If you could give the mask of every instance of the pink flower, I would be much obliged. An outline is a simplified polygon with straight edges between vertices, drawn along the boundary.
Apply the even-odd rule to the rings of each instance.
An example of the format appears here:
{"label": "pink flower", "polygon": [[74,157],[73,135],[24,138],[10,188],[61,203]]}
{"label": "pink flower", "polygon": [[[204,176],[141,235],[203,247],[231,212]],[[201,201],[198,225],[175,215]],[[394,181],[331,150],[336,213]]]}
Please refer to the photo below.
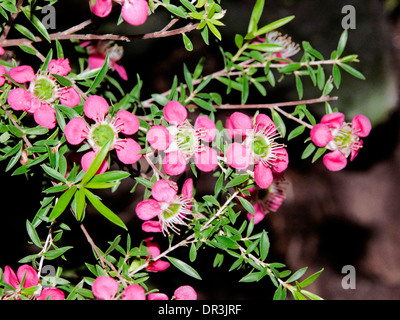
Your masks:
{"label": "pink flower", "polygon": [[163,261],[159,259],[155,260],[160,254],[161,252],[158,244],[154,242],[152,242],[153,238],[154,237],[150,237],[145,239],[147,250],[150,254],[145,261],[149,261],[156,260],[152,262],[146,267],[146,270],[152,272],[156,272],[165,271],[170,265],[171,264],[167,261]]}
{"label": "pink flower", "polygon": [[67,75],[70,70],[68,59],[59,59],[57,60],[50,60],[48,70],[44,71],[39,71],[36,75],[30,66],[26,65],[18,66],[10,69],[9,74],[12,79],[18,83],[24,84],[25,88],[18,87],[11,90],[8,96],[8,103],[12,109],[25,111],[33,114],[35,122],[50,129],[55,128],[56,122],[55,110],[52,106],[58,98],[61,104],[70,107],[74,107],[78,105],[80,101],[80,95],[71,87],[63,87],[50,75],[53,74],[63,76]]}
{"label": "pink flower", "polygon": [[255,165],[253,173],[256,184],[261,188],[266,189],[273,183],[273,173],[280,173],[287,169],[288,163],[288,155],[284,145],[280,144],[275,141],[279,135],[273,122],[266,114],[258,114],[254,121],[248,116],[240,112],[234,112],[229,118],[226,125],[228,133],[236,140],[240,138],[240,142],[233,142],[229,147],[226,153],[226,161],[228,165],[236,169],[243,170],[249,170],[249,167]]}
{"label": "pink flower", "polygon": [[3,86],[7,79],[4,75],[7,74],[7,71],[5,67],[1,65],[0,66],[0,86]]}
{"label": "pink flower", "polygon": [[[128,23],[132,25],[136,26],[144,24],[147,18],[149,11],[149,3],[145,0],[116,0],[114,1],[122,5],[121,14],[123,19]],[[100,17],[105,17],[109,15],[112,9],[112,0],[90,0],[90,8],[94,14]]]}
{"label": "pink flower", "polygon": [[143,287],[137,284],[132,284],[134,285],[128,285],[124,290],[122,296],[122,300],[146,300],[146,295],[145,291]]}
{"label": "pink flower", "polygon": [[147,298],[149,299],[147,300],[169,300],[168,296],[167,295],[163,293],[158,293],[158,292],[156,293],[152,293],[148,294]]}
{"label": "pink flower", "polygon": [[188,285],[184,285],[186,286],[182,286],[176,289],[174,293],[175,300],[197,300],[197,293],[194,289],[194,288]]}
{"label": "pink flower", "polygon": [[92,290],[93,294],[97,299],[102,300],[111,300],[115,298],[115,296],[119,290],[119,286],[116,280],[108,276],[100,276],[95,279],[95,280],[92,285]]}
{"label": "pink flower", "polygon": [[360,138],[363,138],[368,136],[371,130],[371,124],[369,119],[365,116],[360,114],[354,116],[351,123],[344,122],[345,118],[344,113],[336,112],[322,116],[321,122],[312,128],[310,133],[311,139],[316,146],[332,151],[323,156],[323,162],[327,169],[331,171],[339,171],[346,167],[347,163],[347,159],[350,155],[350,161],[354,160],[362,146],[363,142]]}
{"label": "pink flower", "polygon": [[[90,166],[97,152],[111,139],[112,141],[110,150],[115,149],[119,160],[125,164],[134,164],[140,159],[141,155],[137,154],[142,150],[140,146],[136,141],[131,138],[119,139],[119,132],[128,135],[133,135],[139,130],[139,121],[135,115],[125,110],[121,110],[116,113],[115,118],[107,114],[109,110],[109,105],[105,99],[97,95],[93,95],[87,99],[84,105],[84,113],[86,117],[96,122],[89,126],[83,118],[74,118],[66,125],[64,133],[68,142],[73,145],[77,145],[86,140],[93,150],[85,154],[82,158],[81,162],[82,168],[86,171]],[[107,171],[107,161],[105,160],[100,168],[98,174]]]}
{"label": "pink flower", "polygon": [[[191,209],[193,187],[193,183],[192,179],[187,179],[182,188],[182,194],[178,196],[177,192],[178,188],[174,181],[160,180],[155,182],[151,192],[153,199],[147,199],[140,202],[136,208],[136,214],[140,219],[145,221],[142,225],[142,229],[146,232],[165,232],[169,233],[168,229],[172,229],[175,232],[180,232],[176,225],[187,225],[184,221],[188,215],[192,214]],[[158,216],[158,221],[152,219]]]}
{"label": "pink flower", "polygon": [[[87,47],[89,55],[88,61],[90,70],[91,69],[101,68],[104,64],[107,53],[109,57],[109,65],[113,71],[116,71],[123,80],[128,80],[128,76],[125,68],[119,63],[123,56],[124,52],[123,47],[116,44],[112,46],[112,41],[99,41],[94,45],[90,45]],[[86,46],[91,42],[86,42],[80,45],[83,47]]]}
{"label": "pink flower", "polygon": [[47,300],[49,296],[51,300],[64,300],[65,298],[64,292],[56,288],[49,287],[42,290],[41,294],[37,298],[37,300]]}
{"label": "pink flower", "polygon": [[[39,282],[38,281],[38,274],[34,268],[26,264],[19,266],[16,274],[9,266],[5,266],[3,274],[3,278],[4,282],[12,286],[17,290],[24,288],[28,288],[30,287],[37,286]],[[23,286],[21,287],[21,283],[24,278]]]}
{"label": "pink flower", "polygon": [[172,125],[168,128],[158,125],[152,127],[147,134],[147,139],[149,143],[154,149],[165,151],[165,156],[163,160],[163,168],[168,175],[178,175],[182,173],[186,170],[187,161],[193,158],[197,168],[204,172],[209,172],[215,169],[218,164],[217,154],[215,150],[206,145],[213,141],[216,135],[216,128],[214,122],[205,116],[200,116],[195,120],[194,128],[187,119],[188,115],[187,109],[182,104],[177,101],[169,101],[165,106],[163,112],[165,120]]}
{"label": "pink flower", "polygon": [[255,210],[255,214],[250,213],[246,214],[249,221],[254,218],[254,223],[256,224],[263,220],[266,214],[270,212],[275,212],[279,209],[283,202],[286,197],[286,190],[288,185],[283,175],[274,175],[274,179],[272,184],[266,189],[260,189],[259,187],[255,187],[248,190],[250,192],[250,196],[246,196],[247,200],[248,200],[252,203]]}
{"label": "pink flower", "polygon": [[5,54],[5,50],[1,45],[0,47],[0,55],[4,55]]}

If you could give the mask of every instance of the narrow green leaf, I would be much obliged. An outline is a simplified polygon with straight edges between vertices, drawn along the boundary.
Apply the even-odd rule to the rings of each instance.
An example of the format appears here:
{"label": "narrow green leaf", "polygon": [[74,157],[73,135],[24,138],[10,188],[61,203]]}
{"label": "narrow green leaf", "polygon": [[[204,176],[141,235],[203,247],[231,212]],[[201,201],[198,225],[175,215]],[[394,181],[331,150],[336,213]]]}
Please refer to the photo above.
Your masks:
{"label": "narrow green leaf", "polygon": [[201,280],[203,280],[202,279],[198,273],[194,268],[182,261],[176,258],[166,256],[167,259],[177,268],[186,274],[196,279]]}
{"label": "narrow green leaf", "polygon": [[338,43],[337,52],[337,58],[339,58],[342,54],[344,50],[347,43],[348,37],[348,32],[346,28],[342,33]]}
{"label": "narrow green leaf", "polygon": [[290,278],[285,281],[285,282],[290,283],[295,281],[302,277],[306,271],[307,271],[308,267],[303,267],[305,268],[302,268],[292,274]]}
{"label": "narrow green leaf", "polygon": [[262,261],[264,261],[269,253],[270,243],[269,239],[268,234],[264,229],[261,236],[260,245],[260,256]]}
{"label": "narrow green leaf", "polygon": [[271,111],[272,119],[276,126],[278,131],[280,134],[282,138],[284,138],[286,134],[286,126],[283,120],[277,111],[273,109],[271,109]]}
{"label": "narrow green leaf", "polygon": [[300,135],[305,131],[305,126],[303,125],[301,125],[292,130],[288,136],[288,141]]}
{"label": "narrow green leaf", "polygon": [[248,212],[252,214],[255,214],[255,210],[252,204],[247,200],[242,197],[238,196],[237,198],[238,198],[244,209]]}
{"label": "narrow green leaf", "polygon": [[70,202],[77,189],[77,186],[73,186],[64,192],[58,200],[56,204],[53,208],[49,216],[49,220],[52,221],[59,217],[64,211]]}
{"label": "narrow green leaf", "polygon": [[19,45],[18,47],[25,52],[32,55],[36,55],[37,53],[37,51],[31,47],[24,45]]}
{"label": "narrow green leaf", "polygon": [[36,230],[29,221],[30,220],[26,220],[26,227],[29,237],[32,241],[37,247],[42,248],[42,245],[39,237],[36,231]]}
{"label": "narrow green leaf", "polygon": [[96,155],[92,163],[82,179],[82,186],[85,186],[89,181],[96,173],[100,167],[109,151],[112,142],[111,138],[100,150]]}
{"label": "narrow green leaf", "polygon": [[171,4],[167,4],[166,7],[166,9],[175,15],[180,17],[184,19],[186,19],[186,15],[185,11],[181,8]]}
{"label": "narrow green leaf", "polygon": [[103,80],[106,75],[109,68],[109,55],[107,54],[103,65],[100,70],[93,82],[89,89],[88,88],[88,92],[91,92],[95,90],[100,84]]}
{"label": "narrow green leaf", "polygon": [[240,246],[235,241],[225,236],[220,235],[216,235],[215,238],[217,241],[218,242],[223,245],[223,247],[227,248],[228,249],[236,249]]}
{"label": "narrow green leaf", "polygon": [[279,28],[293,20],[295,16],[289,16],[284,18],[283,18],[273,22],[259,29],[258,30],[258,31],[254,33],[254,37],[267,33],[271,31]]}
{"label": "narrow green leaf", "polygon": [[305,159],[308,157],[315,151],[316,147],[311,141],[307,146],[302,155],[301,158],[302,159],[304,160]]}
{"label": "narrow green leaf", "polygon": [[44,255],[48,260],[52,260],[57,258],[64,254],[65,252],[73,248],[72,246],[68,246],[60,248],[53,250],[45,252]]}
{"label": "narrow green leaf", "polygon": [[14,25],[15,29],[16,29],[27,38],[35,42],[36,40],[36,36],[28,29],[24,26],[19,24],[16,24]]}
{"label": "narrow green leaf", "polygon": [[256,32],[257,30],[258,23],[262,14],[264,8],[265,0],[257,0],[254,6],[250,19],[247,32],[249,33],[252,32]]}
{"label": "narrow green leaf", "polygon": [[316,162],[326,151],[328,149],[324,148],[318,148],[314,155],[312,159],[312,163]]}
{"label": "narrow green leaf", "polygon": [[85,195],[84,188],[80,188],[75,194],[76,207],[76,211],[75,213],[77,221],[82,221],[83,217],[84,210],[86,202],[85,199]]}
{"label": "narrow green leaf", "polygon": [[126,178],[130,176],[130,173],[125,171],[109,171],[107,172],[95,175],[91,180],[90,182],[93,183],[108,182],[121,180]]}
{"label": "narrow green leaf", "polygon": [[65,182],[67,181],[65,177],[60,173],[54,169],[44,164],[41,165],[41,166],[44,171],[50,176],[55,179],[59,181]]}
{"label": "narrow green leaf", "polygon": [[227,188],[236,186],[241,184],[249,179],[249,175],[245,174],[246,175],[239,175],[235,177],[228,182],[225,187]]}
{"label": "narrow green leaf", "polygon": [[185,33],[182,33],[183,40],[185,47],[187,51],[193,51],[193,44],[189,38]]}
{"label": "narrow green leaf", "polygon": [[193,92],[194,87],[193,86],[193,79],[191,74],[186,65],[185,63],[183,66],[184,71],[184,75],[185,81],[190,92]]}
{"label": "narrow green leaf", "polygon": [[212,22],[208,21],[207,20],[207,25],[210,30],[215,36],[218,40],[221,40],[222,38],[221,33],[219,31]]}
{"label": "narrow green leaf", "polygon": [[312,283],[320,276],[324,269],[322,267],[322,269],[315,273],[310,276],[301,282],[299,284],[300,287],[303,288],[311,284]]}
{"label": "narrow green leaf", "polygon": [[348,65],[343,63],[339,63],[339,66],[347,72],[357,78],[362,79],[360,80],[364,80],[366,79],[364,75],[359,71],[352,67]]}

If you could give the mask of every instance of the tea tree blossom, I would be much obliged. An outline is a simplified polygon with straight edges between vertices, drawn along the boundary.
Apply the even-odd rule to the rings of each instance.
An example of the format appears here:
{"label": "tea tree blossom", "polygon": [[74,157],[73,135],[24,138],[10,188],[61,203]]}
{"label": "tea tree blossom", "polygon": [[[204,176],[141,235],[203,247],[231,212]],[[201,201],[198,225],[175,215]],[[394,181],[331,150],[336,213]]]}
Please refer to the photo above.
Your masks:
{"label": "tea tree blossom", "polygon": [[150,254],[146,259],[147,262],[151,261],[148,265],[146,268],[147,271],[153,272],[157,272],[164,271],[168,268],[169,268],[170,264],[168,261],[164,261],[160,259],[156,260],[155,260],[161,253],[160,248],[158,244],[152,241],[154,237],[150,237],[145,239],[147,250]]}
{"label": "tea tree blossom", "polygon": [[[121,15],[124,20],[128,23],[132,25],[137,26],[141,25],[145,23],[147,19],[149,10],[149,3],[145,0],[114,0],[114,2],[118,3],[122,6],[121,11]],[[112,0],[90,0],[90,7],[93,13],[97,16],[102,17],[106,17],[111,13],[112,9]]]}
{"label": "tea tree blossom", "polygon": [[37,297],[37,300],[49,300],[47,299],[56,300],[63,300],[65,299],[65,295],[64,292],[59,289],[51,287],[47,287],[49,288],[44,288],[41,293],[40,296]]}
{"label": "tea tree blossom", "polygon": [[80,101],[80,96],[73,87],[62,87],[52,75],[66,76],[71,71],[68,59],[50,60],[47,70],[39,71],[35,74],[32,67],[28,65],[17,66],[9,70],[10,77],[17,83],[24,86],[12,89],[9,94],[7,102],[13,110],[20,110],[32,113],[37,124],[50,129],[54,128],[56,124],[56,114],[53,105],[58,101],[63,105],[70,107],[74,107],[78,105]]}
{"label": "tea tree blossom", "polygon": [[277,132],[276,127],[272,120],[266,114],[258,114],[253,121],[249,116],[240,112],[234,112],[227,121],[226,126],[228,132],[235,142],[230,145],[226,153],[226,161],[228,165],[236,169],[242,170],[246,170],[253,175],[256,183],[260,188],[266,189],[273,183],[273,173],[280,173],[287,169],[288,163],[288,155],[284,145],[274,141],[280,136]]}
{"label": "tea tree blossom", "polygon": [[216,135],[216,127],[213,121],[205,116],[198,116],[193,127],[187,118],[188,114],[187,110],[182,104],[177,101],[169,101],[165,106],[163,112],[165,120],[171,125],[167,128],[161,125],[156,125],[151,127],[147,135],[147,139],[150,145],[155,149],[164,151],[165,155],[163,162],[164,171],[169,175],[178,175],[184,172],[188,161],[193,158],[196,166],[200,171],[209,172],[215,169],[218,164],[218,160],[216,151],[207,145],[213,141]]}
{"label": "tea tree blossom", "polygon": [[[13,287],[18,291],[23,288],[27,288],[39,285],[38,275],[35,269],[29,265],[25,264],[19,267],[16,274],[10,266],[5,266],[3,274],[3,281]],[[23,278],[25,280],[21,286]]]}
{"label": "tea tree blossom", "polygon": [[[155,182],[151,192],[153,199],[147,199],[140,202],[136,208],[136,214],[140,219],[145,221],[142,225],[142,229],[147,232],[159,232],[168,233],[170,229],[175,232],[180,232],[176,225],[186,225],[184,220],[189,218],[187,216],[192,214],[191,208],[193,187],[193,183],[192,179],[187,179],[182,188],[182,195],[177,195],[178,188],[175,182],[164,180],[160,180]],[[157,216],[158,220],[151,220]]]}
{"label": "tea tree blossom", "polygon": [[[82,157],[81,164],[83,168],[86,172],[93,160],[97,152],[111,139],[111,145],[110,150],[115,149],[119,160],[125,164],[134,164],[140,159],[141,155],[137,154],[142,150],[140,146],[136,141],[131,138],[119,138],[119,132],[128,135],[133,135],[139,130],[139,121],[135,115],[125,110],[118,111],[114,117],[108,114],[109,110],[109,106],[106,100],[102,97],[95,95],[88,98],[84,105],[84,113],[86,117],[94,121],[94,124],[89,125],[83,118],[78,117],[71,119],[65,128],[65,136],[68,142],[73,145],[77,145],[86,140],[93,150],[88,152]],[[99,170],[99,173],[107,171],[107,162],[105,159]]]}
{"label": "tea tree blossom", "polygon": [[370,121],[366,116],[359,114],[354,116],[351,123],[345,122],[345,115],[339,112],[332,113],[322,117],[321,122],[313,127],[310,133],[311,138],[314,144],[319,147],[332,151],[323,156],[323,162],[327,169],[331,171],[339,171],[346,167],[347,163],[347,158],[350,157],[350,161],[353,161],[362,147],[363,143],[362,138],[367,137],[371,130],[371,125]]}

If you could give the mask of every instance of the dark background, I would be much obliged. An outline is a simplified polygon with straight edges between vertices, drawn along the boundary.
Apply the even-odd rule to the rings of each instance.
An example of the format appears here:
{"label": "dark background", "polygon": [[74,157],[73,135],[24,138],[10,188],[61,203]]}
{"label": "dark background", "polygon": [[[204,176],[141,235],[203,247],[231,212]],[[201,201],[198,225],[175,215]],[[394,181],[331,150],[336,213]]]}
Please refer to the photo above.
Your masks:
{"label": "dark background", "polygon": [[[397,1],[360,0],[356,1],[293,0],[279,1],[267,1],[261,23],[265,23],[290,15],[296,15],[295,19],[280,31],[290,34],[295,42],[308,41],[327,58],[336,47],[341,33],[342,7],[350,4],[356,8],[356,30],[350,30],[345,54],[359,54],[360,63],[356,67],[368,78],[363,82],[344,73],[340,90],[331,93],[339,96],[339,100],[331,104],[344,113],[349,121],[354,114],[362,113],[370,117],[373,124],[371,135],[364,140],[364,146],[357,158],[341,172],[334,173],[326,171],[321,160],[312,165],[309,160],[300,160],[305,135],[288,143],[290,165],[286,176],[290,183],[286,201],[278,212],[267,216],[256,228],[268,230],[271,240],[271,252],[268,261],[285,263],[292,271],[308,265],[306,276],[323,268],[324,272],[310,290],[326,299],[400,299],[400,235],[398,231],[400,202],[399,191],[400,173],[398,91],[400,40],[400,8]],[[122,85],[129,91],[136,83],[136,72],[144,80],[143,99],[147,99],[151,93],[168,91],[175,73],[182,78],[182,64],[186,63],[191,71],[202,55],[206,56],[205,74],[222,68],[220,51],[213,40],[207,47],[197,31],[188,34],[196,48],[191,53],[185,50],[180,36],[163,39],[133,41],[124,45],[125,55],[122,62],[127,69],[130,80]],[[154,275],[153,284],[171,297],[175,288],[188,283],[198,290],[200,299],[272,299],[274,288],[268,278],[254,284],[244,284],[237,281],[248,272],[244,271],[227,272],[232,262],[228,256],[220,269],[211,267],[216,252],[212,250],[200,250],[196,262],[191,265],[202,275],[203,281],[193,280],[171,267],[167,274],[159,273]],[[11,177],[6,173],[2,173],[2,216],[0,238],[1,247],[0,266],[10,265],[17,269],[17,261],[26,255],[37,252],[37,248],[27,245],[28,237],[25,230],[25,221],[34,217],[42,198],[40,180],[36,174],[28,181],[22,176]],[[104,202],[122,217],[128,226],[134,245],[144,238],[133,210],[141,197],[128,192],[134,183],[128,181],[123,183],[117,194],[101,193]],[[222,4],[228,9],[224,21],[226,27],[222,28],[222,45],[226,51],[234,52],[234,37],[235,33],[245,34],[254,1],[232,0]],[[95,263],[92,252],[76,222],[64,214],[63,219],[72,229],[63,236],[64,245],[72,245],[76,248],[66,255],[67,261],[58,261],[74,282],[73,267],[87,263]],[[57,29],[62,30],[91,17],[86,1],[75,0],[57,3]],[[95,241],[103,249],[121,230],[112,226],[98,214],[89,212],[84,224]],[[113,33],[138,34],[160,30],[168,20],[168,14],[150,16],[145,26],[134,28],[124,23],[118,28],[107,20],[99,20],[102,32]],[[251,96],[249,103],[269,103],[278,101],[297,100],[294,83],[288,81],[268,91],[267,97]],[[356,271],[356,289],[343,290],[341,283],[344,276],[341,269],[346,265],[353,265]],[[198,195],[206,194],[211,176],[203,173],[201,180],[207,182],[197,186]],[[172,255],[188,262],[188,253],[185,248],[177,251]],[[304,99],[313,98],[318,94],[313,88],[306,87]],[[63,41],[66,56],[73,53],[73,47]],[[28,63],[32,57],[24,57],[21,62]],[[215,90],[224,90],[216,85]],[[317,105],[309,108],[322,108]]]}

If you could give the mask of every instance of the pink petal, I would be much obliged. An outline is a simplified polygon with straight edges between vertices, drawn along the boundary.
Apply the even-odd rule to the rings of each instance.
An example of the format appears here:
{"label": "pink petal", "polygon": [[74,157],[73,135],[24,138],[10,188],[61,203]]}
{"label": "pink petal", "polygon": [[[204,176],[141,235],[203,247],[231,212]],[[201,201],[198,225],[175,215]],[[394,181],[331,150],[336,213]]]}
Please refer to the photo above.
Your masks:
{"label": "pink petal", "polygon": [[267,115],[263,114],[258,114],[256,118],[255,124],[256,130],[257,132],[263,130],[267,130],[265,131],[272,135],[276,133],[276,127],[273,121]]}
{"label": "pink petal", "polygon": [[149,293],[147,297],[148,299],[149,300],[169,300],[168,296],[166,294],[162,293],[150,293],[150,295]]}
{"label": "pink petal", "polygon": [[80,102],[81,98],[80,96],[74,88],[70,87],[71,88],[64,88],[60,90],[60,95],[59,99],[61,103],[62,104],[69,107],[73,107],[77,106]]}
{"label": "pink petal", "polygon": [[372,128],[370,120],[365,116],[360,114],[353,116],[352,123],[352,128],[356,135],[360,137],[367,137],[369,134]]}
{"label": "pink petal", "polygon": [[0,47],[0,55],[4,55],[5,54],[5,50],[1,45]]}
{"label": "pink petal", "polygon": [[254,224],[257,224],[263,220],[265,216],[265,213],[263,209],[263,206],[258,203],[255,203],[253,206],[255,210],[255,214],[249,213],[247,215],[248,220],[251,221],[253,218],[254,220]]}
{"label": "pink petal", "polygon": [[188,111],[187,110],[180,102],[176,101],[169,101],[165,106],[163,112],[166,121],[174,125],[178,125],[186,120],[188,115]]}
{"label": "pink petal", "polygon": [[167,261],[157,260],[157,261],[150,263],[146,268],[147,271],[156,272],[161,272],[166,270],[170,265],[171,264]]}
{"label": "pink petal", "polygon": [[159,221],[148,220],[148,221],[143,222],[142,226],[142,230],[146,232],[162,232],[162,227]]}
{"label": "pink petal", "polygon": [[[176,183],[172,182],[174,181],[169,182],[163,179],[155,182],[152,189],[151,193],[154,199],[155,199],[160,202],[172,202],[175,197],[177,194],[177,188]],[[170,184],[172,183],[173,185]]]}
{"label": "pink petal", "polygon": [[119,140],[116,142],[115,147],[118,158],[122,163],[127,164],[133,164],[137,162],[141,157],[142,155],[138,153],[141,151],[141,146],[134,140],[130,138],[126,138],[128,139]]}
{"label": "pink petal", "polygon": [[204,172],[209,172],[213,170],[217,167],[218,163],[218,161],[217,154],[215,150],[209,147],[205,146],[203,146],[203,150],[200,152],[195,153],[194,156],[196,167],[200,170]]}
{"label": "pink petal", "polygon": [[188,199],[192,199],[193,195],[193,180],[190,178],[184,182],[184,183],[182,187],[182,195]]}
{"label": "pink petal", "polygon": [[94,95],[89,97],[86,101],[84,105],[84,112],[87,117],[97,122],[101,122],[102,121],[109,110],[109,106],[106,100],[102,97],[97,95]]}
{"label": "pink petal", "polygon": [[87,124],[84,119],[76,117],[76,118],[71,119],[65,127],[64,132],[66,139],[69,143],[73,145],[77,145],[83,142],[83,140],[87,137],[88,133],[88,129]]}
{"label": "pink petal", "polygon": [[15,88],[10,91],[7,100],[8,103],[13,110],[22,110],[27,111],[31,106],[31,102],[33,98],[34,97],[32,93],[22,88]]}
{"label": "pink petal", "polygon": [[42,104],[42,106],[35,110],[34,114],[34,118],[36,122],[37,123],[41,126],[46,127],[49,129],[53,129],[57,123],[55,110],[47,104]]}
{"label": "pink petal", "polygon": [[259,162],[256,166],[254,170],[254,175],[255,181],[258,186],[263,189],[266,189],[272,184],[273,180],[273,175],[271,169],[267,167],[261,162]]}
{"label": "pink petal", "polygon": [[0,86],[4,85],[4,84],[6,81],[6,77],[5,77],[1,75],[7,74],[7,72],[4,66],[0,65]]}
{"label": "pink petal", "polygon": [[288,153],[287,152],[285,148],[277,148],[279,149],[275,149],[274,152],[277,158],[276,160],[271,160],[272,168],[273,171],[277,173],[280,173],[287,169],[289,161]]}
{"label": "pink petal", "polygon": [[35,74],[32,67],[27,65],[21,65],[23,66],[18,66],[11,69],[10,68],[9,74],[13,80],[14,80],[18,83],[24,83],[33,81],[35,77]]}
{"label": "pink petal", "polygon": [[115,127],[123,133],[127,135],[132,135],[136,133],[139,129],[140,125],[139,121],[136,115],[132,114],[132,113],[125,110],[121,110],[119,111],[118,111],[115,117]]}
{"label": "pink petal", "polygon": [[247,115],[243,113],[239,112],[234,112],[230,117],[229,119],[231,128],[233,131],[234,136],[246,136],[249,131],[253,129],[252,119]]}
{"label": "pink petal", "polygon": [[350,161],[353,161],[358,154],[360,150],[361,149],[363,144],[363,140],[359,140],[358,143],[355,144],[353,149],[351,151],[350,157]]}
{"label": "pink petal", "polygon": [[161,208],[159,204],[156,200],[151,199],[147,199],[138,203],[136,207],[136,213],[138,218],[142,220],[149,220],[161,214],[162,212]]}
{"label": "pink petal", "polygon": [[326,125],[321,123],[317,124],[311,129],[310,134],[311,139],[316,146],[321,147],[325,147],[328,143],[334,139],[334,138],[331,133],[331,129]]}
{"label": "pink petal", "polygon": [[212,120],[205,116],[198,116],[195,122],[194,128],[197,130],[201,128],[203,132],[204,131],[202,136],[201,137],[202,140],[209,143],[213,141],[216,135],[216,126],[214,122]]}
{"label": "pink petal", "polygon": [[124,290],[122,296],[122,300],[146,300],[146,296],[145,291],[143,287],[137,284],[132,284],[134,285],[128,285]]}
{"label": "pink petal", "polygon": [[15,273],[12,269],[12,268],[7,265],[8,266],[5,266],[3,274],[3,278],[4,282],[10,285],[16,289],[18,289],[19,283],[19,282]]}
{"label": "pink petal", "polygon": [[144,24],[147,19],[148,14],[149,10],[149,5],[147,1],[145,0],[125,0],[122,6],[121,14],[123,19],[130,24],[136,26]]}
{"label": "pink petal", "polygon": [[158,125],[156,125],[151,127],[147,134],[147,140],[153,149],[164,150],[168,149],[174,138],[164,126]]}
{"label": "pink petal", "polygon": [[339,112],[335,112],[333,113],[324,115],[321,120],[321,124],[322,123],[326,125],[330,128],[334,128],[339,129],[342,125],[345,119],[345,115]]}
{"label": "pink petal", "polygon": [[39,297],[37,297],[37,300],[46,300],[49,296],[51,299],[52,300],[65,300],[65,297],[64,292],[56,288],[48,287],[50,288],[44,288],[41,293]]}
{"label": "pink petal", "polygon": [[91,0],[90,1],[90,8],[91,10],[96,16],[101,17],[105,17],[110,14],[110,13],[112,9],[112,0],[95,0],[94,4],[92,6],[93,0]]}
{"label": "pink petal", "polygon": [[186,170],[186,161],[182,152],[178,150],[179,151],[176,151],[168,152],[165,156],[163,160],[163,166],[164,170],[167,174],[171,176],[178,175],[182,173]]}
{"label": "pink petal", "polygon": [[154,259],[159,256],[161,252],[158,244],[152,241],[153,239],[153,237],[149,237],[144,239],[145,242],[147,247],[147,250],[150,254],[149,258]]}
{"label": "pink petal", "polygon": [[103,55],[99,54],[91,54],[88,59],[89,67],[91,69],[101,68],[104,64],[105,60],[105,58]]}
{"label": "pink petal", "polygon": [[[88,152],[82,156],[81,160],[81,164],[82,168],[86,173],[92,163],[96,155],[96,152],[94,151],[90,151]],[[108,168],[108,163],[106,159],[105,159],[100,167],[96,173],[97,174],[104,173]]]}
{"label": "pink petal", "polygon": [[174,296],[176,300],[197,300],[197,293],[194,289],[194,288],[188,285],[184,285],[186,286],[182,286],[176,289],[174,293]]}
{"label": "pink petal", "polygon": [[104,300],[110,300],[115,296],[119,289],[119,286],[116,280],[110,277],[106,276],[100,276],[95,279],[95,280],[92,285],[92,290],[93,294],[97,299]]}
{"label": "pink petal", "polygon": [[128,80],[128,76],[126,70],[122,65],[115,63],[114,62],[113,66],[116,71],[122,79],[126,81]]}
{"label": "pink petal", "polygon": [[330,152],[323,157],[323,162],[327,169],[331,171],[339,171],[346,167],[347,163],[347,159],[346,158],[341,151],[337,150],[336,151]]}
{"label": "pink petal", "polygon": [[23,283],[23,288],[27,288],[38,285],[38,275],[35,269],[29,265],[25,264],[25,265],[20,266],[17,271],[17,277],[20,283],[21,283],[25,275],[24,285]]}
{"label": "pink petal", "polygon": [[54,59],[49,62],[48,69],[51,74],[54,74],[62,76],[67,76],[68,74],[71,70],[70,66],[69,61],[68,59],[61,58],[59,59]]}
{"label": "pink petal", "polygon": [[248,148],[236,142],[233,142],[229,147],[226,154],[227,162],[228,165],[236,169],[245,169],[249,166],[251,154]]}

